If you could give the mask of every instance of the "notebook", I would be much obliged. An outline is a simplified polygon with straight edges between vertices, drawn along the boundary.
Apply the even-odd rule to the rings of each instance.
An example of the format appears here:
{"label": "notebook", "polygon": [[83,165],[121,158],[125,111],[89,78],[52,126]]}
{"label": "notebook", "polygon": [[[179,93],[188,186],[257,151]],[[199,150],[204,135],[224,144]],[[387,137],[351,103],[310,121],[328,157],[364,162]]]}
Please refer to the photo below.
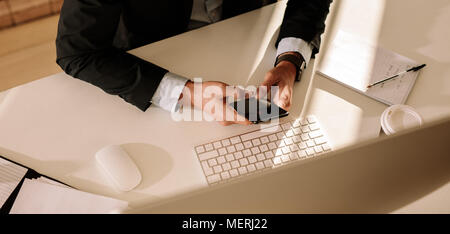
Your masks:
{"label": "notebook", "polygon": [[357,91],[374,99],[389,105],[405,103],[414,85],[419,72],[409,72],[396,78],[367,89],[368,85],[397,74],[410,68],[419,65],[416,61],[376,45],[371,44],[368,40],[353,34],[340,30],[324,55],[317,71],[324,76]]}

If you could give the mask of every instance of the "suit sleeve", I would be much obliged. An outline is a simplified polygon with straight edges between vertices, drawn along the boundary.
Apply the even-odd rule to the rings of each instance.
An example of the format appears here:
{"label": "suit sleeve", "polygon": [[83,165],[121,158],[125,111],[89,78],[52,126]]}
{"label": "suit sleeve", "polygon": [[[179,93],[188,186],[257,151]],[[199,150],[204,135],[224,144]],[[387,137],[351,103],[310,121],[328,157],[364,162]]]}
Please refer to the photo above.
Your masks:
{"label": "suit sleeve", "polygon": [[150,106],[150,102],[160,82],[167,70],[132,55],[113,46],[113,42],[122,12],[122,1],[118,0],[69,0],[64,2],[61,12],[58,27],[58,32],[56,41],[57,55],[57,62],[66,73],[74,77],[90,83],[113,95],[118,95],[126,101],[144,111]]}
{"label": "suit sleeve", "polygon": [[328,14],[330,5],[333,0],[288,0],[285,13],[276,44],[277,48],[280,41],[284,38],[293,37],[302,39],[307,42],[312,44],[314,48],[313,50],[313,54],[318,52],[320,45],[320,37],[325,29],[325,21]]}

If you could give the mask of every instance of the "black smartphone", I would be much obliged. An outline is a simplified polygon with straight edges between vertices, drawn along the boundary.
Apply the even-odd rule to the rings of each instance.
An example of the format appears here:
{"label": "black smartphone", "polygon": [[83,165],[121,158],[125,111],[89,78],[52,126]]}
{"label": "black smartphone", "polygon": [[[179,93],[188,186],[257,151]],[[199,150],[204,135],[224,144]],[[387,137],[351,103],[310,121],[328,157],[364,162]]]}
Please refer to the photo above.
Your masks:
{"label": "black smartphone", "polygon": [[255,124],[268,121],[272,119],[281,118],[287,116],[289,112],[274,104],[267,100],[258,99],[254,98],[247,98],[229,104],[237,111],[239,115],[246,117],[250,121]]}

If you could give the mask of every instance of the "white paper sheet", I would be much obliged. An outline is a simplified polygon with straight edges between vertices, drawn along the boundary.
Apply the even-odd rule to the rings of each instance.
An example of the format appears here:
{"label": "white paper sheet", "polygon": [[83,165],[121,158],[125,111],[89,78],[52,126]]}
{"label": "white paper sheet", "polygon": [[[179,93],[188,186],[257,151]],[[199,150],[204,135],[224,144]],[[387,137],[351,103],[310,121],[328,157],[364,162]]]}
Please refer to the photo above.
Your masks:
{"label": "white paper sheet", "polygon": [[25,179],[20,191],[10,212],[10,213],[15,214],[76,214],[114,213],[123,210],[129,206],[127,202],[111,198],[84,192],[74,189],[48,183],[47,181]]}
{"label": "white paper sheet", "polygon": [[319,67],[318,72],[323,75],[366,95],[389,105],[396,104],[404,104],[409,94],[415,83],[418,72],[410,72],[396,78],[367,89],[368,85],[399,73],[419,64],[408,58],[386,49],[369,43],[363,38],[357,36],[343,31],[339,31],[323,58]]}
{"label": "white paper sheet", "polygon": [[22,167],[18,165],[1,158],[0,159],[0,207],[4,206],[3,205],[14,190],[25,175],[28,170],[27,168]]}

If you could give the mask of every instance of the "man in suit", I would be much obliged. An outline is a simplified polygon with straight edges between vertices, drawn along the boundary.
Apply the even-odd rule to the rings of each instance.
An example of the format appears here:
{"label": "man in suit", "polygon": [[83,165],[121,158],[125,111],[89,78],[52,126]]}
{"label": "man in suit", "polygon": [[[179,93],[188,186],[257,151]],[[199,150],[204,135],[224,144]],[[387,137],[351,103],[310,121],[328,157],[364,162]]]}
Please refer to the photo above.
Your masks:
{"label": "man in suit", "polygon": [[[216,120],[225,125],[234,123],[249,124],[249,120],[236,118],[237,114],[233,112],[232,120],[223,118],[224,112],[207,109],[204,104],[212,100],[225,103],[225,82],[202,82],[203,91],[214,87],[218,92],[207,99],[203,93],[194,93],[194,83],[186,78],[170,72],[163,68],[127,53],[126,51],[140,46],[166,38],[252,10],[276,1],[274,0],[156,0],[152,1],[132,0],[65,0],[61,11],[56,42],[57,52],[57,62],[66,73],[99,87],[109,94],[118,95],[144,112],[152,103],[168,111],[175,111],[182,97],[187,103],[213,116]],[[320,37],[325,27],[324,23],[332,0],[289,0],[276,45],[278,50],[274,69],[268,71],[262,86],[278,86],[279,90],[277,104],[288,111],[291,105],[292,89],[295,80],[299,80],[302,70],[320,46]],[[203,102],[193,102],[195,96],[203,98]]]}

